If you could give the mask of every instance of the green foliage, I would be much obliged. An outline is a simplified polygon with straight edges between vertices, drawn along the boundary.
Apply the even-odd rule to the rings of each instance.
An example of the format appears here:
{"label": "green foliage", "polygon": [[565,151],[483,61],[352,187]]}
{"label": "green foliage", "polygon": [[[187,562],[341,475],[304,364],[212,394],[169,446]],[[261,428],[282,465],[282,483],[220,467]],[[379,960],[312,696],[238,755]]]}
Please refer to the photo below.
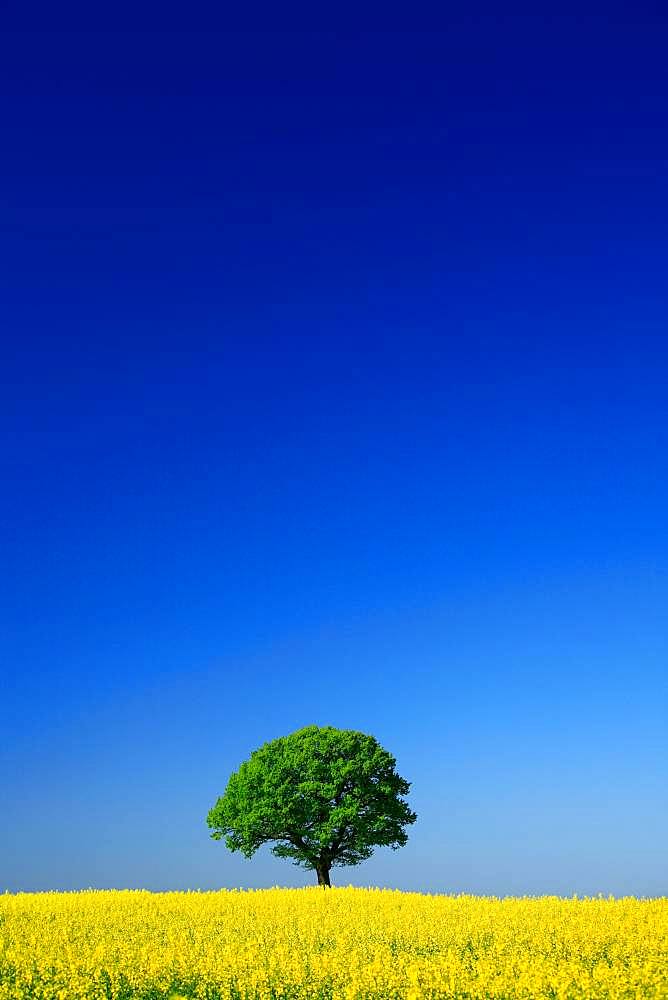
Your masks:
{"label": "green foliage", "polygon": [[206,820],[215,840],[224,838],[227,847],[250,858],[261,845],[272,841],[274,855],[291,859],[300,866],[318,872],[319,881],[329,885],[329,871],[332,866],[355,865],[370,857],[375,846],[401,847],[407,842],[405,827],[417,819],[403,798],[411,786],[395,771],[396,761],[373,737],[356,731],[310,726],[263,745],[230,778],[225,792],[210,811]]}

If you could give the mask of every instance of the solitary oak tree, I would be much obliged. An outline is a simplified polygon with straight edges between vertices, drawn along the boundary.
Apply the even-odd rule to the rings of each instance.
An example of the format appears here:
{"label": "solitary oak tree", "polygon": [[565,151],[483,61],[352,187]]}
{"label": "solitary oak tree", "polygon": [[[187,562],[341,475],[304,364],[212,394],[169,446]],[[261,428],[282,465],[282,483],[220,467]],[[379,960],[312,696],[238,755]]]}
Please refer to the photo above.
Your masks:
{"label": "solitary oak tree", "polygon": [[409,790],[409,783],[396,772],[396,761],[373,737],[356,731],[310,726],[261,746],[231,776],[224,794],[209,812],[207,820],[214,839],[223,839],[231,851],[241,851],[248,859],[264,844],[273,842],[272,853],[277,857],[291,858],[295,864],[316,872],[319,885],[330,886],[330,871],[333,866],[355,865],[369,858],[377,845],[397,849],[407,842],[406,826],[415,822],[416,817],[403,797]]}

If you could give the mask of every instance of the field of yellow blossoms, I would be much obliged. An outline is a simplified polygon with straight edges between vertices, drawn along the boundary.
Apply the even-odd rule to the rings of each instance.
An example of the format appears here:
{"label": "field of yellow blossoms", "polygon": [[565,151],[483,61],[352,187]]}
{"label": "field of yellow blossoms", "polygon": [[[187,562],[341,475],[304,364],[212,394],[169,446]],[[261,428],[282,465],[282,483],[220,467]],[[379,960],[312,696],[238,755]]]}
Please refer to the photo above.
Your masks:
{"label": "field of yellow blossoms", "polygon": [[0,1000],[43,998],[58,1000],[189,997],[210,1000],[221,998],[337,998],[388,997],[415,1000],[421,997],[494,998],[668,998],[668,899],[626,899],[496,898],[426,895],[374,889],[338,888],[325,891],[315,888],[153,894],[142,890],[0,895]]}

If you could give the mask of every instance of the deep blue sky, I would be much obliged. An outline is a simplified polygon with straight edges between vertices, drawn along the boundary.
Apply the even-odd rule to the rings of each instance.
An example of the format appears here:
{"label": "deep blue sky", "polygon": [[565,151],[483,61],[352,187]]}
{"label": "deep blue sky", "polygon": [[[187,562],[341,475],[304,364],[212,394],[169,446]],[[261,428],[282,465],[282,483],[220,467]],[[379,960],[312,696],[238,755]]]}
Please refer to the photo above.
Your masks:
{"label": "deep blue sky", "polygon": [[311,722],[369,730],[396,755],[419,817],[406,849],[336,873],[338,881],[447,891],[663,893],[667,891],[668,437],[666,263],[668,228],[668,19],[645,18],[631,4],[604,19],[464,18],[427,34],[5,34],[1,45],[0,430],[1,890],[125,886],[171,888],[303,883],[311,877],[265,853],[248,863],[209,839],[203,818],[232,771],[258,744]]}

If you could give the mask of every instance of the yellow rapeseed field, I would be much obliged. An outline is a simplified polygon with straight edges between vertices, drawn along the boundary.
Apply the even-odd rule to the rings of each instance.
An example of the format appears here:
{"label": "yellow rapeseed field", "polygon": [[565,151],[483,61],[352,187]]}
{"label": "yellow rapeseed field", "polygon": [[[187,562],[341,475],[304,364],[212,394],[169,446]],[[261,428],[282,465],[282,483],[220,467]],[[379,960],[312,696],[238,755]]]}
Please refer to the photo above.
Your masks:
{"label": "yellow rapeseed field", "polygon": [[188,997],[216,1000],[220,998],[328,998],[385,997],[415,999],[422,997],[493,998],[668,998],[668,899],[625,899],[497,898],[427,895],[373,889],[337,888],[326,891],[317,888],[151,894],[142,890],[0,895],[0,1000],[31,997],[64,1000]]}

